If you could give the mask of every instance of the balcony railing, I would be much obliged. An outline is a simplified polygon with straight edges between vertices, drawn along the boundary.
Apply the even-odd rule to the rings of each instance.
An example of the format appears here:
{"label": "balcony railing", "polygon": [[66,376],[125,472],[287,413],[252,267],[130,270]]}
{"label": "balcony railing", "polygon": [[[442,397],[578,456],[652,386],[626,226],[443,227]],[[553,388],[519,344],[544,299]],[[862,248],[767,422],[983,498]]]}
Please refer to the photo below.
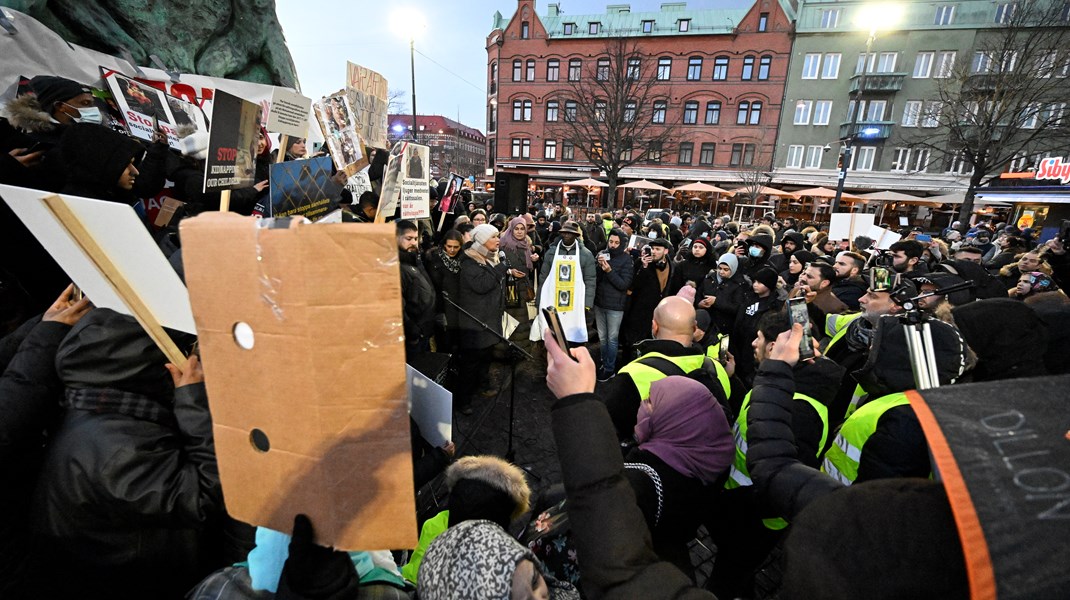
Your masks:
{"label": "balcony railing", "polygon": [[840,139],[846,139],[848,138],[870,140],[884,140],[890,137],[895,121],[873,121],[865,120],[852,124],[848,122],[841,123],[840,128]]}
{"label": "balcony railing", "polygon": [[[865,77],[865,88],[863,91],[867,93],[895,93],[902,89],[904,81],[907,76],[907,73],[868,73]],[[862,74],[854,74],[850,80],[850,92],[854,93],[858,92],[863,78]]]}

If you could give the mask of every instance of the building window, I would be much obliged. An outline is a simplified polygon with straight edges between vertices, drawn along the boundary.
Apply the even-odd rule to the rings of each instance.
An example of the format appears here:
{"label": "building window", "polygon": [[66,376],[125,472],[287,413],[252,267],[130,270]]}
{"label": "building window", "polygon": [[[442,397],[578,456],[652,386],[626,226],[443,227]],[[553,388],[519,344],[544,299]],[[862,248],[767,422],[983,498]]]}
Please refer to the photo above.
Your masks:
{"label": "building window", "polygon": [[808,169],[819,169],[821,166],[821,162],[824,151],[823,146],[818,145],[808,146],[805,163],[803,168]]}
{"label": "building window", "polygon": [[569,141],[563,141],[562,143],[561,156],[562,160],[567,160],[571,161],[574,160],[574,144]]}
{"label": "building window", "polygon": [[757,32],[767,32],[769,13],[760,13],[758,27]]}
{"label": "building window", "polygon": [[928,168],[930,161],[930,149],[918,149],[911,164],[911,170],[918,172],[925,172]]}
{"label": "building window", "polygon": [[627,62],[627,78],[633,81],[639,80],[641,72],[641,63],[639,58],[630,58]]}
{"label": "building window", "polygon": [[609,79],[610,61],[609,59],[598,59],[596,66],[596,80],[601,81],[606,81]]}
{"label": "building window", "polygon": [[577,117],[577,102],[569,100],[565,102],[564,117],[564,122],[575,122]]}
{"label": "building window", "polygon": [[580,80],[580,75],[582,67],[582,59],[571,59],[569,62],[568,81],[574,82]]}
{"label": "building window", "polygon": [[557,142],[553,140],[546,140],[544,147],[544,159],[549,160],[557,160]]}
{"label": "building window", "polygon": [[820,27],[823,29],[833,29],[838,27],[838,25],[840,14],[840,9],[825,9],[821,11],[821,18]]}
{"label": "building window", "polygon": [[891,171],[896,172],[907,172],[909,165],[911,152],[909,148],[900,147],[894,149],[893,159],[891,166]]}
{"label": "building window", "polygon": [[737,125],[759,125],[762,107],[762,102],[758,101],[744,101],[739,103],[737,117]]}
{"label": "building window", "polygon": [[642,33],[651,33],[653,29],[654,24],[654,20],[643,20],[642,23]]}
{"label": "building window", "polygon": [[876,72],[879,73],[892,73],[896,71],[898,52],[882,52],[879,56]]}
{"label": "building window", "polygon": [[563,23],[563,35],[572,35],[575,30],[575,23]]}
{"label": "building window", "polygon": [[513,63],[512,75],[512,79],[515,83],[521,81],[522,69],[522,60],[514,60]]}
{"label": "building window", "polygon": [[648,150],[646,158],[647,162],[652,163],[662,163],[662,155],[663,147],[662,142],[658,141],[654,142],[650,142],[648,146]]}
{"label": "building window", "polygon": [[513,138],[511,141],[512,145],[511,150],[511,158],[518,159],[526,159],[530,158],[530,150],[531,140],[527,138]]}
{"label": "building window", "polygon": [[755,57],[753,56],[747,56],[743,58],[743,64],[741,76],[741,80],[749,80],[753,79],[753,73],[754,69]]}
{"label": "building window", "polygon": [[810,121],[810,116],[813,105],[813,101],[807,100],[799,100],[796,104],[793,125],[808,125]]}
{"label": "building window", "polygon": [[973,60],[971,64],[971,74],[986,74],[992,72],[993,68],[993,62],[991,54],[984,52],[975,52]]}
{"label": "building window", "polygon": [[490,93],[492,94],[496,93],[497,89],[498,70],[498,66],[496,62],[491,64],[490,83]]}
{"label": "building window", "polygon": [[942,6],[937,6],[935,15],[934,24],[946,26],[952,24],[955,10],[955,5],[940,5]]}
{"label": "building window", "polygon": [[753,166],[754,150],[755,146],[752,144],[733,144],[730,159],[730,166]]}
{"label": "building window", "polygon": [[684,124],[697,124],[697,116],[699,103],[696,101],[689,101],[684,104],[683,121]]}
{"label": "building window", "polygon": [[496,131],[497,111],[497,106],[493,105],[489,107],[488,114],[488,130],[492,132]]}
{"label": "building window", "polygon": [[663,81],[669,80],[671,76],[671,69],[672,59],[669,57],[663,57],[658,59],[657,79]]}
{"label": "building window", "polygon": [[911,100],[905,102],[901,125],[904,127],[916,127],[919,125],[922,106],[922,102],[920,101]]}
{"label": "building window", "polygon": [[913,73],[913,78],[930,78],[932,67],[935,54],[934,52],[918,52]]}
{"label": "building window", "polygon": [[715,148],[715,143],[702,143],[700,151],[699,164],[706,166],[711,166],[714,164]]}
{"label": "building window", "polygon": [[594,102],[594,116],[596,122],[605,122],[606,118],[607,106],[607,102],[604,100],[599,100]]}
{"label": "building window", "polygon": [[489,140],[487,156],[488,160],[488,168],[494,168],[496,163],[496,140],[493,139]]}
{"label": "building window", "polygon": [[956,56],[956,51],[943,51],[939,53],[937,61],[936,70],[933,76],[935,78],[947,78],[951,76],[954,67]]}
{"label": "building window", "polygon": [[859,114],[865,114],[865,121],[883,121],[887,103],[885,100],[873,100],[863,104],[863,108],[864,112]]}
{"label": "building window", "polygon": [[958,153],[946,155],[946,172],[951,174],[964,175],[969,174],[972,168],[969,162],[963,152],[958,152]]}
{"label": "building window", "polygon": [[535,60],[526,60],[526,81],[535,81]]}
{"label": "building window", "polygon": [[667,106],[667,101],[654,101],[651,120],[652,123],[661,124],[665,123],[665,119]]}
{"label": "building window", "polygon": [[700,57],[690,57],[688,64],[687,80],[692,81],[700,80],[703,59]]}
{"label": "building window", "polygon": [[805,149],[804,145],[790,145],[788,148],[786,166],[788,168],[801,168]]}
{"label": "building window", "polygon": [[729,57],[725,56],[719,56],[714,59],[713,76],[713,81],[722,81],[727,80],[728,76],[729,61]]}
{"label": "building window", "polygon": [[521,39],[529,39],[529,22],[525,21],[521,23]]}
{"label": "building window", "polygon": [[852,153],[852,163],[851,167],[853,170],[872,171],[876,150],[876,148],[871,146],[863,146],[861,147],[856,147]]}
{"label": "building window", "polygon": [[921,127],[928,128],[936,128],[939,124],[940,116],[943,109],[943,103],[939,101],[927,101],[924,105],[923,112],[921,116]]}
{"label": "building window", "polygon": [[678,22],[678,32],[688,32],[690,29],[690,19],[680,19]]}
{"label": "building window", "polygon": [[678,164],[691,165],[694,146],[694,144],[690,142],[680,143],[678,157]]}
{"label": "building window", "polygon": [[637,108],[637,104],[635,100],[630,100],[625,102],[623,116],[623,121],[627,123],[634,122],[636,115]]}
{"label": "building window", "polygon": [[768,80],[769,78],[772,56],[761,56],[759,63],[758,80]]}
{"label": "building window", "polygon": [[841,57],[841,53],[827,53],[824,58],[824,64],[821,75],[821,79],[837,79],[840,66]]}
{"label": "building window", "polygon": [[532,101],[530,100],[514,100],[513,105],[513,121],[531,121]]}
{"label": "building window", "polygon": [[714,125],[719,124],[719,120],[721,109],[721,101],[711,101],[706,104],[705,124],[710,125]]}
{"label": "building window", "polygon": [[1013,3],[1002,3],[997,4],[995,16],[995,23],[1000,24],[1007,24],[1012,20],[1017,9],[1017,4]]}
{"label": "building window", "polygon": [[600,28],[600,22],[589,22],[589,35],[598,35]]}
{"label": "building window", "polygon": [[1031,129],[1037,128],[1038,118],[1041,108],[1040,104],[1030,103],[1022,110],[1022,114],[1020,119],[1022,128]]}
{"label": "building window", "polygon": [[556,59],[552,59],[547,62],[547,82],[555,82],[559,80],[560,61]]}
{"label": "building window", "polygon": [[801,76],[802,79],[817,79],[820,71],[821,55],[820,53],[809,53],[804,56],[804,59]]}
{"label": "building window", "polygon": [[626,139],[621,141],[621,150],[619,156],[621,161],[630,161],[632,158],[632,153],[633,147],[631,139]]}
{"label": "building window", "polygon": [[555,100],[551,100],[546,103],[546,115],[545,120],[548,122],[558,122],[559,102]]}
{"label": "building window", "polygon": [[818,126],[825,126],[829,124],[833,101],[823,100],[815,102],[813,114],[813,125]]}

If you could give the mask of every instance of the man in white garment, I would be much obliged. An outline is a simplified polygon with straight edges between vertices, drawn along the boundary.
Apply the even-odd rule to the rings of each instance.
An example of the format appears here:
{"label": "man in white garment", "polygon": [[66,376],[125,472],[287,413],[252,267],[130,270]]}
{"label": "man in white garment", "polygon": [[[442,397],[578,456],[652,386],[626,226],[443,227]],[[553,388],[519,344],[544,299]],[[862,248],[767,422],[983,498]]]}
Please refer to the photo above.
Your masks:
{"label": "man in white garment", "polygon": [[548,247],[545,251],[539,276],[539,316],[532,328],[531,340],[541,339],[541,333],[546,326],[541,313],[542,308],[553,306],[559,314],[566,339],[569,343],[580,344],[587,342],[587,315],[593,307],[597,274],[594,256],[578,239],[582,235],[579,225],[573,221],[568,221],[561,227],[559,239]]}

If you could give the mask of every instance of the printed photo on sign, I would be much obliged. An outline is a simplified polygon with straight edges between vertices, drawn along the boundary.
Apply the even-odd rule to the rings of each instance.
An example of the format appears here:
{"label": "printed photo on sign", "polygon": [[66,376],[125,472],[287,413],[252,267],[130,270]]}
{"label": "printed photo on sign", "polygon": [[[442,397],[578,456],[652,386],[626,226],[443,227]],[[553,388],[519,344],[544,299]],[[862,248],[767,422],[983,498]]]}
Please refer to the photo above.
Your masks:
{"label": "printed photo on sign", "polygon": [[559,276],[558,280],[562,282],[566,282],[571,281],[572,269],[571,265],[565,264],[560,264],[559,267]]}
{"label": "printed photo on sign", "polygon": [[266,217],[283,217],[299,215],[315,220],[319,217],[325,215],[336,207],[342,188],[332,178],[332,165],[329,157],[320,157],[307,160],[287,161],[270,166],[270,202],[260,214]]}
{"label": "printed photo on sign", "polygon": [[404,158],[409,142],[399,141],[394,144],[389,153],[386,168],[384,172],[379,202],[376,212],[387,215],[392,215],[396,208],[399,196],[401,192],[402,176],[401,172],[405,162]]}
{"label": "printed photo on sign", "polygon": [[180,138],[200,131],[204,132],[208,131],[208,124],[203,112],[199,107],[181,99],[170,96],[153,87],[117,73],[101,67],[103,78],[111,94],[111,99],[120,115],[127,130],[133,137],[152,142],[156,130],[165,134],[169,145],[174,149],[180,149]]}
{"label": "printed photo on sign", "polygon": [[337,169],[345,172],[347,176],[351,176],[369,164],[360,135],[355,130],[352,111],[347,98],[343,94],[324,98],[313,104],[315,114]]}
{"label": "printed photo on sign", "polygon": [[400,199],[401,209],[401,217],[405,219],[413,219],[430,218],[430,190],[426,167],[429,163],[430,147],[412,143],[407,143],[404,152],[406,177],[402,178]]}
{"label": "printed photo on sign", "polygon": [[558,298],[557,309],[563,311],[571,310],[572,306],[572,290],[560,290],[558,293]]}
{"label": "printed photo on sign", "polygon": [[256,158],[261,119],[261,109],[258,105],[218,90],[214,101],[213,124],[210,134],[204,186],[205,191],[232,189],[251,186],[254,182]]}

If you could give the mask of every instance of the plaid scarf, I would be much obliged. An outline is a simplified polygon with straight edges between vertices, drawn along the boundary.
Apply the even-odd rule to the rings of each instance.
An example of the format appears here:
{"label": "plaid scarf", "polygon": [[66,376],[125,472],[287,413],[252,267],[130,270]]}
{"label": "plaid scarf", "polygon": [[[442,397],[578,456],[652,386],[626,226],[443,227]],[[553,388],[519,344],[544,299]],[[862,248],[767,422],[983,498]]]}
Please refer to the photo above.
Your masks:
{"label": "plaid scarf", "polygon": [[147,396],[110,388],[80,389],[67,388],[61,406],[68,409],[76,409],[98,414],[111,413],[121,414],[139,420],[143,420],[170,427],[176,427],[177,423],[173,411],[156,400]]}

